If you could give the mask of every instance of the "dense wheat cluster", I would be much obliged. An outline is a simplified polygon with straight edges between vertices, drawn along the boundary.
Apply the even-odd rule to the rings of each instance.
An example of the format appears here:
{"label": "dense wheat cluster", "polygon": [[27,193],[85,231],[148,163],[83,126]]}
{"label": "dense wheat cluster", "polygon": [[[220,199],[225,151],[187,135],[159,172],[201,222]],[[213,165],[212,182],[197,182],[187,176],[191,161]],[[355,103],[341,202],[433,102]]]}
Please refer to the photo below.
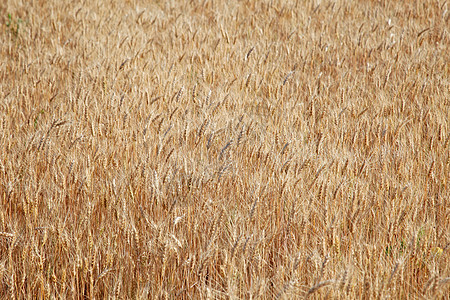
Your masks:
{"label": "dense wheat cluster", "polygon": [[317,1],[116,1],[8,0],[0,3],[0,298],[123,299],[285,299],[447,298],[450,287],[449,119],[450,5],[447,1]]}

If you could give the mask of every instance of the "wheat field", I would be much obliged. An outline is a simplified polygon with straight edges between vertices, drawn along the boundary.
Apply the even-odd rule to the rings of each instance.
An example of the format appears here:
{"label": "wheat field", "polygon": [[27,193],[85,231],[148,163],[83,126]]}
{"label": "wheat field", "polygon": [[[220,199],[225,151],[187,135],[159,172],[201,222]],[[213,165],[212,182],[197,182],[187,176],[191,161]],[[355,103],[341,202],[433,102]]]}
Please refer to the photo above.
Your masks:
{"label": "wheat field", "polygon": [[148,1],[139,0],[119,1],[8,0],[0,2],[0,299],[450,299],[450,156],[449,149],[450,81],[450,3],[446,1],[348,1],[344,0],[284,1]]}

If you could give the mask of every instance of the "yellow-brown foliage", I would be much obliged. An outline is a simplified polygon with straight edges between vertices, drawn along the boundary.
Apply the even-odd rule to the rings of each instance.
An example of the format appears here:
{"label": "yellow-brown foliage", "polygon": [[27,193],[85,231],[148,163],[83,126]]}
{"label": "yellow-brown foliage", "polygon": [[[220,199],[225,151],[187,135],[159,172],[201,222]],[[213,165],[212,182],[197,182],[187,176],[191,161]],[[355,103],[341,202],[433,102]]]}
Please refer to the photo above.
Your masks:
{"label": "yellow-brown foliage", "polygon": [[360,299],[391,297],[401,299],[448,297],[450,282],[449,124],[450,4],[445,1],[347,1],[343,0],[305,1],[117,1],[7,0],[0,3],[0,299],[38,298],[221,299],[323,298]]}

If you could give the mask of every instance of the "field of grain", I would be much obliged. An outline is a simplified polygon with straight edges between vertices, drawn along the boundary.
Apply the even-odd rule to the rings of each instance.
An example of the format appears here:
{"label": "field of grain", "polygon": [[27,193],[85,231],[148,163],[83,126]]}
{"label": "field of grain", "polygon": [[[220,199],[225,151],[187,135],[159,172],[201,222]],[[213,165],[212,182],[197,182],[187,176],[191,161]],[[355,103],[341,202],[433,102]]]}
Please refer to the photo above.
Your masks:
{"label": "field of grain", "polygon": [[140,0],[118,1],[7,0],[0,3],[0,299],[107,299],[385,299],[447,298],[450,290],[450,156],[449,152],[450,72],[450,3],[446,1],[347,1],[343,0],[285,1],[146,1]]}

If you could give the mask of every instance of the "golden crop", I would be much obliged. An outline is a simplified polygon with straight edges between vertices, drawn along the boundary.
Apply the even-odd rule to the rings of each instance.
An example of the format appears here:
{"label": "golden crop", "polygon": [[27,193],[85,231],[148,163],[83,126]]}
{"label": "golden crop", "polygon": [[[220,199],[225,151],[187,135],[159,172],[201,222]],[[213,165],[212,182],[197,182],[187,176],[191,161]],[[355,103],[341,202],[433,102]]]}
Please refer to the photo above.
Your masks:
{"label": "golden crop", "polygon": [[449,149],[450,83],[450,3],[443,1],[348,1],[344,0],[284,1],[182,1],[116,1],[8,0],[0,2],[0,298],[119,299],[384,299],[446,298],[450,289],[450,153]]}

